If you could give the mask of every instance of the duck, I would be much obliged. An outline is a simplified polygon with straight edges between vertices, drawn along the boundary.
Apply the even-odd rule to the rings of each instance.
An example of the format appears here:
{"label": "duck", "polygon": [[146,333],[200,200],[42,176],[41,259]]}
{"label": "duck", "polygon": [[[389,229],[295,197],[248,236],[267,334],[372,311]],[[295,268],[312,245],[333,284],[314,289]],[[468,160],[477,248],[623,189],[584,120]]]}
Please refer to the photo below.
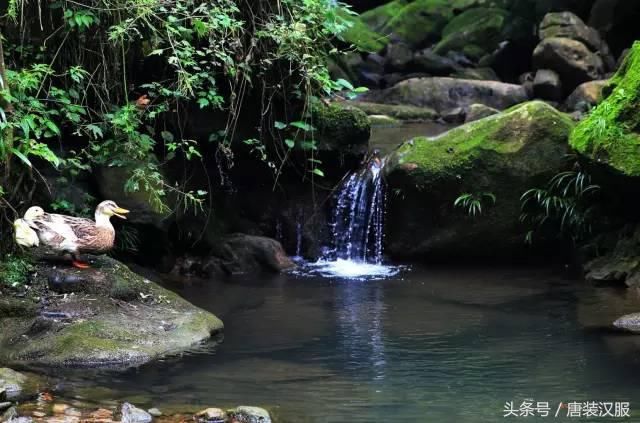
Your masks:
{"label": "duck", "polygon": [[14,230],[14,237],[15,241],[18,245],[23,247],[30,248],[39,246],[39,238],[37,234],[34,230],[24,218],[20,218],[15,220],[13,224]]}
{"label": "duck", "polygon": [[85,253],[98,254],[105,254],[113,248],[115,240],[115,230],[109,219],[114,216],[124,219],[129,210],[119,207],[113,200],[106,200],[97,205],[94,216],[95,220],[45,212],[41,207],[37,206],[30,207],[26,212],[23,219],[36,234],[40,243],[58,253],[71,255],[73,267],[83,269],[90,268],[89,264],[80,260],[80,255]]}

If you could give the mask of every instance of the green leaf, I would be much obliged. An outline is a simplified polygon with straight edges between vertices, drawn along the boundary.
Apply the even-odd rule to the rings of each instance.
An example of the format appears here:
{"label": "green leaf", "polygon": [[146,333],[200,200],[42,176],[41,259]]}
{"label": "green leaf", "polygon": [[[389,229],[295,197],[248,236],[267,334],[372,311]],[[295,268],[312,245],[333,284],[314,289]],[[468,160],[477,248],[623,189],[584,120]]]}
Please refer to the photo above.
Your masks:
{"label": "green leaf", "polygon": [[12,147],[11,152],[17,157],[28,166],[29,166],[31,169],[32,165],[28,158],[22,153],[16,149]]}
{"label": "green leaf", "polygon": [[293,121],[295,122],[291,122],[290,125],[297,128],[307,132],[313,130],[314,128],[310,125],[304,122],[300,121]]}
{"label": "green leaf", "polygon": [[314,168],[312,171],[312,173],[321,177],[323,177],[325,176],[324,172],[320,169],[318,168]]}
{"label": "green leaf", "polygon": [[358,87],[352,90],[355,93],[364,93],[369,91],[369,88],[365,87]]}
{"label": "green leaf", "polygon": [[285,139],[284,143],[285,143],[287,147],[291,149],[294,148],[295,145],[295,141],[291,139]]}
{"label": "green leaf", "polygon": [[174,141],[174,136],[171,132],[164,130],[160,132],[162,138],[165,142],[170,143]]}
{"label": "green leaf", "polygon": [[336,80],[336,84],[348,90],[354,90],[354,86],[348,81],[344,79],[341,78]]}
{"label": "green leaf", "polygon": [[274,123],[274,127],[277,129],[281,130],[286,128],[287,126],[287,124],[279,121],[277,121]]}

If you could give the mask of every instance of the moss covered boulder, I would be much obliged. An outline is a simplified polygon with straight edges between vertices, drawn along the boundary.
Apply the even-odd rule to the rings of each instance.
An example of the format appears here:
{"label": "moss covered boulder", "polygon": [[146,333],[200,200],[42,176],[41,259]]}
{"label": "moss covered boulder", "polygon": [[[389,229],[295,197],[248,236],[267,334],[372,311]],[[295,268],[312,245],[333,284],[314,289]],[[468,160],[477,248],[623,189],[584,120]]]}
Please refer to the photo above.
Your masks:
{"label": "moss covered boulder", "polygon": [[450,51],[460,51],[464,53],[469,57],[473,59],[479,59],[484,55],[493,51],[504,38],[504,31],[508,16],[508,11],[499,8],[479,7],[468,10],[453,18],[444,28],[442,32],[442,40],[434,47],[434,52],[440,54],[445,54]]}
{"label": "moss covered boulder", "polygon": [[370,123],[366,113],[360,109],[341,102],[337,102],[327,105],[321,104],[314,109],[313,116],[313,125],[315,129],[315,137],[318,149],[322,152],[336,152],[346,154],[360,154],[366,152],[370,135]]}
{"label": "moss covered boulder", "polygon": [[181,352],[223,330],[223,323],[212,314],[192,305],[176,294],[135,273],[114,259],[104,256],[94,259],[92,269],[82,271],[62,265],[57,269],[48,264],[38,264],[31,291],[41,294],[24,300],[38,307],[22,307],[23,313],[12,312],[0,314],[0,358],[3,362],[64,367],[87,367],[126,366],[142,363],[164,355]]}
{"label": "moss covered boulder", "polygon": [[[393,255],[401,257],[429,257],[448,258],[494,256],[504,257],[523,250],[526,230],[520,226],[520,197],[528,189],[542,185],[565,165],[565,155],[568,150],[568,137],[575,124],[569,117],[543,102],[530,102],[451,130],[435,138],[416,138],[405,143],[389,157],[386,171],[391,191],[398,195],[392,196],[388,222],[388,251]],[[482,213],[474,217],[469,215],[465,208],[453,206],[456,199],[463,194],[470,194],[482,203]]]}
{"label": "moss covered boulder", "polygon": [[636,42],[620,68],[604,91],[610,93],[592,112],[587,118],[578,125],[572,134],[570,141],[572,147],[591,162],[602,165],[615,174],[634,177],[640,176],[640,43]]}

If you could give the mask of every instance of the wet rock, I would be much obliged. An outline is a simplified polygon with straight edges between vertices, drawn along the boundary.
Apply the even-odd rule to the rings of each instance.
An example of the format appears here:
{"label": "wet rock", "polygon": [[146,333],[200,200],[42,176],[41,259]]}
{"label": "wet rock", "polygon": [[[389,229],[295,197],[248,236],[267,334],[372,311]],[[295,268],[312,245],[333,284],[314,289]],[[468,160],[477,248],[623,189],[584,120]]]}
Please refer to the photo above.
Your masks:
{"label": "wet rock", "polygon": [[[552,177],[565,166],[565,156],[568,151],[567,139],[575,124],[569,117],[543,102],[535,101],[517,106],[499,114],[458,127],[434,138],[416,138],[404,144],[389,157],[385,169],[390,190],[399,189],[404,196],[390,201],[387,217],[387,251],[392,255],[403,258],[499,257],[503,258],[531,253],[523,242],[524,232],[520,225],[522,187],[533,186]],[[480,197],[484,193],[492,193],[496,199],[496,205],[484,198],[482,217],[475,219],[455,207],[454,202],[462,193],[472,193]],[[544,248],[545,240],[540,240],[540,248]]]}
{"label": "wet rock", "polygon": [[377,103],[409,105],[419,107],[428,107],[439,113],[458,107],[466,107],[472,104],[481,104],[498,109],[504,109],[527,100],[528,96],[523,86],[492,81],[467,80],[443,77],[435,77],[431,78],[419,78],[406,80],[392,87],[383,90],[367,92],[361,100]]}
{"label": "wet rock", "polygon": [[467,123],[482,119],[489,116],[499,113],[499,110],[480,104],[473,104],[468,107],[466,112],[465,123]]}
{"label": "wet rock", "polygon": [[8,409],[12,406],[12,403],[10,402],[0,402],[0,412],[3,412]]}
{"label": "wet rock", "polygon": [[492,68],[486,67],[482,67],[478,68],[467,68],[461,69],[451,75],[454,77],[464,79],[480,80],[493,81],[500,81],[500,79]]}
{"label": "wet rock", "polygon": [[596,106],[603,99],[603,88],[608,84],[608,80],[601,80],[597,81],[592,81],[584,83],[577,87],[566,100],[563,107],[568,111],[578,111],[584,113],[588,112],[592,108]]}
{"label": "wet rock", "polygon": [[122,423],[150,423],[153,419],[151,415],[145,411],[129,403],[125,403],[122,405],[121,412],[122,415],[121,420]]}
{"label": "wet rock", "polygon": [[229,274],[250,273],[254,273],[262,271],[279,272],[296,266],[287,255],[279,242],[273,239],[265,237],[242,234],[234,234],[224,238],[221,243],[213,252],[213,256],[209,262],[205,264],[203,270],[210,273],[209,265],[212,269],[218,266],[222,267],[223,271]]}
{"label": "wet rock", "polygon": [[229,413],[232,418],[232,422],[241,423],[271,423],[272,421],[270,416],[268,412],[262,408],[249,406],[240,406],[229,412]]}
{"label": "wet rock", "polygon": [[362,71],[367,73],[378,74],[382,75],[384,73],[387,60],[385,57],[375,53],[366,56],[364,63],[361,66]]}
{"label": "wet rock", "polygon": [[562,84],[559,75],[554,71],[546,69],[539,69],[536,73],[533,83],[533,88],[534,96],[543,100],[556,101],[554,102],[560,101],[563,97]]}
{"label": "wet rock", "polygon": [[159,417],[163,415],[163,413],[157,408],[152,408],[146,411],[152,416],[155,417]]}
{"label": "wet rock", "polygon": [[466,110],[462,107],[458,107],[446,111],[441,114],[442,118],[445,122],[454,124],[457,123],[461,123],[465,121],[466,114]]}
{"label": "wet rock", "polygon": [[64,404],[58,403],[59,404],[54,404],[52,408],[52,412],[55,414],[64,414],[66,410],[70,407],[68,404]]}
{"label": "wet rock", "polygon": [[619,318],[613,322],[613,326],[619,329],[622,329],[631,332],[636,333],[640,333],[640,313],[633,313],[631,314],[625,315]]}
{"label": "wet rock", "polygon": [[387,64],[391,69],[396,70],[405,70],[413,58],[413,53],[411,49],[407,44],[403,43],[392,43],[387,46],[386,56],[387,60]]}
{"label": "wet rock", "polygon": [[196,414],[196,418],[198,422],[207,423],[222,423],[226,422],[227,417],[227,413],[221,409],[217,408],[208,408],[201,411]]}
{"label": "wet rock", "polygon": [[415,53],[412,63],[412,67],[416,69],[430,74],[436,76],[446,76],[455,72],[461,68],[459,64],[447,57],[434,53],[432,49],[424,49]]}
{"label": "wet rock", "polygon": [[368,115],[371,125],[376,127],[385,126],[389,126],[398,125],[402,123],[402,122],[390,116],[386,115]]}
{"label": "wet rock", "polygon": [[33,411],[32,414],[32,416],[38,418],[42,418],[46,416],[46,413],[39,411]]}
{"label": "wet rock", "polygon": [[439,117],[438,113],[433,109],[426,107],[418,107],[406,105],[396,105],[366,102],[362,101],[348,101],[346,103],[363,111],[368,115],[386,115],[398,120],[405,121],[419,122],[426,121],[434,121]]}
{"label": "wet rock", "polygon": [[[222,330],[222,322],[213,315],[192,305],[176,294],[129,270],[126,266],[107,256],[96,257],[92,269],[82,270],[60,267],[59,270],[69,274],[81,273],[92,287],[92,293],[51,297],[43,312],[58,312],[70,315],[72,319],[45,319],[39,316],[20,319],[0,318],[0,359],[9,357],[15,362],[65,367],[86,367],[127,366],[146,362],[162,355],[184,350]],[[34,285],[44,287],[47,283],[46,274],[49,269],[47,264],[39,264]]]}
{"label": "wet rock", "polygon": [[604,65],[601,58],[597,54],[592,52],[582,42],[566,38],[545,38],[535,49],[533,55],[533,61],[535,69],[549,69],[557,72],[561,79],[564,87],[567,92],[571,92],[579,85],[585,82],[602,78],[604,74]]}
{"label": "wet rock", "polygon": [[9,399],[19,398],[28,384],[28,377],[23,374],[8,368],[0,368],[0,389],[3,393],[2,398]]}
{"label": "wet rock", "polygon": [[15,422],[18,417],[18,413],[16,408],[15,407],[11,407],[5,411],[0,418],[0,421],[5,422]]}

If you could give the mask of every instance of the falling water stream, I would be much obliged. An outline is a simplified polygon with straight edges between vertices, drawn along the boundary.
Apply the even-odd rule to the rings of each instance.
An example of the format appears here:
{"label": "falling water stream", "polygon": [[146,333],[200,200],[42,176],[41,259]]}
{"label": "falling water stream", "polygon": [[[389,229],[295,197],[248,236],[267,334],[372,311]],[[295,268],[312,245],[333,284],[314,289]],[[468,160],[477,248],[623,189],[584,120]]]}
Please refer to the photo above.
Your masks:
{"label": "falling water stream", "polygon": [[382,174],[385,160],[374,156],[363,168],[347,176],[337,192],[330,223],[331,229],[331,246],[319,261],[311,265],[312,272],[326,276],[334,276],[355,279],[383,278],[396,274],[400,268],[396,266],[384,266],[383,260],[384,223],[386,200],[385,182]]}

